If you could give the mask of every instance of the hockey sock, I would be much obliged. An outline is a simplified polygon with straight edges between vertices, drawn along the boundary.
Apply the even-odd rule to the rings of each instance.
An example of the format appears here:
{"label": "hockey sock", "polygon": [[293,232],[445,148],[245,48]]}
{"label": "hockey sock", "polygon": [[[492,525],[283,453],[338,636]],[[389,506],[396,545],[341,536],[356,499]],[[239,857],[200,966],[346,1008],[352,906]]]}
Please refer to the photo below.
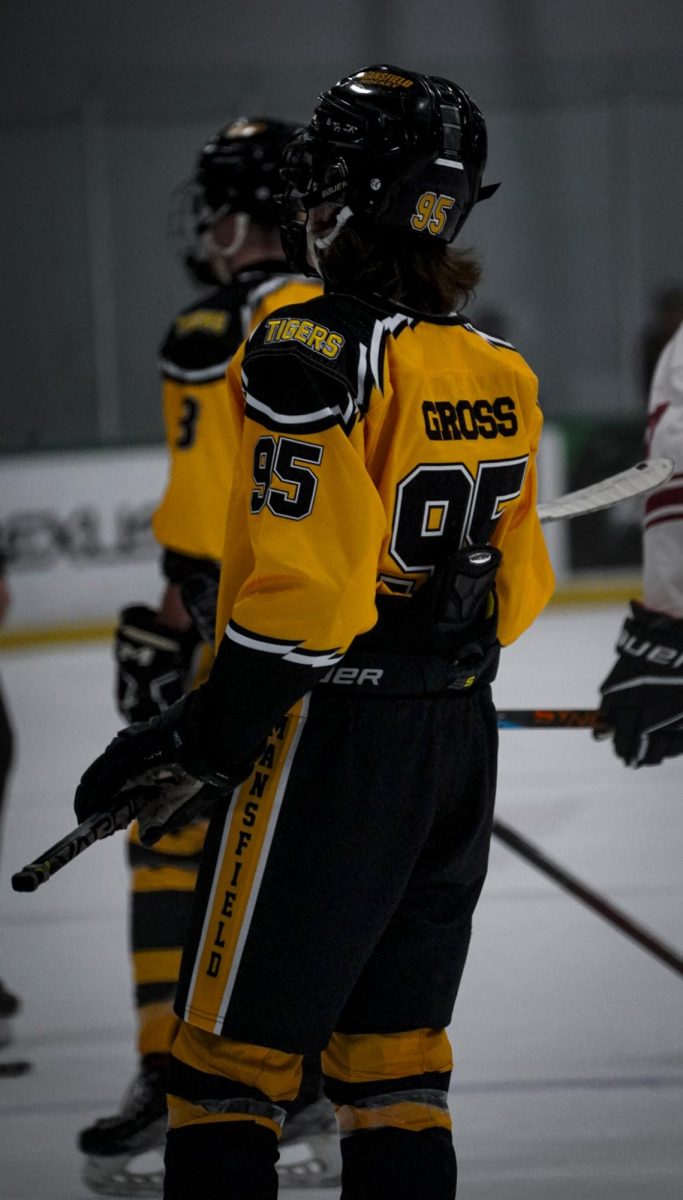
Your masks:
{"label": "hockey sock", "polygon": [[341,1146],[343,1163],[342,1200],[376,1200],[380,1197],[389,1197],[393,1200],[453,1200],[456,1194],[457,1164],[450,1131],[443,1128],[431,1128],[419,1131],[411,1131],[394,1128],[364,1129],[343,1138]]}
{"label": "hockey sock", "polygon": [[247,1119],[227,1122],[209,1122],[199,1125],[190,1125],[168,1131],[166,1142],[164,1200],[241,1200],[277,1200],[278,1186],[275,1164],[277,1157],[277,1135],[272,1131]]}

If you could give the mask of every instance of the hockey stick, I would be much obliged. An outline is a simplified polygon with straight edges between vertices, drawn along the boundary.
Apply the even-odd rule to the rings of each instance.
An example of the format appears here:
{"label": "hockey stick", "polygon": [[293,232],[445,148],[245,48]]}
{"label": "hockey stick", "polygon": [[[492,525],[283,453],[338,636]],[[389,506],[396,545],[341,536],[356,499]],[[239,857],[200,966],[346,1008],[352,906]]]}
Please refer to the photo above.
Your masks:
{"label": "hockey stick", "polygon": [[521,728],[526,729],[601,729],[598,719],[598,711],[593,709],[499,709],[497,713],[498,727],[505,729]]}
{"label": "hockey stick", "polygon": [[136,816],[146,802],[146,797],[142,797],[136,792],[114,813],[97,813],[80,824],[36,859],[13,875],[11,881],[13,890],[20,892],[32,892],[95,842],[111,835],[118,830],[125,829]]}
{"label": "hockey stick", "polygon": [[530,842],[501,821],[495,819],[492,834],[567,891],[585,904],[600,916],[680,975],[683,975],[683,959],[677,952],[614,905],[549,858]]}
{"label": "hockey stick", "polygon": [[624,471],[545,503],[538,504],[537,510],[541,523],[549,523],[560,519],[571,518],[604,509],[622,501],[652,490],[668,480],[674,471],[675,464],[670,458],[662,457],[643,461]]}

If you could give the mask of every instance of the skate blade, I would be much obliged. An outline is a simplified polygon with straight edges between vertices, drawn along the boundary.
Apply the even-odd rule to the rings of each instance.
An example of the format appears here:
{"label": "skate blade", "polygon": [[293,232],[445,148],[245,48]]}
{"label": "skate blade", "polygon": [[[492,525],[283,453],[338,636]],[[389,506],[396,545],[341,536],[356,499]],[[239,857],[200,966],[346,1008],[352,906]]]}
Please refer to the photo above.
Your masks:
{"label": "skate blade", "polygon": [[277,1170],[280,1188],[317,1189],[341,1187],[341,1155],[338,1132],[314,1134],[299,1142],[288,1144],[281,1149]]}
{"label": "skate blade", "polygon": [[[96,1195],[120,1197],[160,1197],[163,1192],[164,1167],[157,1154],[139,1151],[135,1154],[85,1158],[82,1175],[83,1183]],[[341,1186],[341,1158],[338,1133],[330,1133],[314,1134],[302,1141],[290,1144],[283,1148],[277,1170],[280,1188],[321,1189]],[[142,1170],[147,1157],[158,1165],[148,1170]]]}
{"label": "skate blade", "polygon": [[[83,1167],[82,1178],[85,1185],[95,1194],[105,1196],[144,1197],[158,1197],[162,1195],[163,1187],[164,1169],[159,1154],[138,1151],[137,1153],[96,1158],[88,1156]],[[146,1157],[150,1160],[151,1170],[142,1170]],[[131,1168],[133,1163],[137,1163],[137,1169]]]}

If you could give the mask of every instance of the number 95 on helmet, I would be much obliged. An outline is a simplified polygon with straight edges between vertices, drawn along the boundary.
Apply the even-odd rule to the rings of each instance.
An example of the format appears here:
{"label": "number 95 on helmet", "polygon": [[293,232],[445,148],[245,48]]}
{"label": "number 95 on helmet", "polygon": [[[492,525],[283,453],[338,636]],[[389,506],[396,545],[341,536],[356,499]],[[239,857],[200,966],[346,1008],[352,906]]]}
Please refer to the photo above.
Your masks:
{"label": "number 95 on helmet", "polygon": [[323,204],[336,210],[336,219],[330,234],[314,242],[318,250],[327,247],[350,217],[372,225],[406,230],[451,243],[477,202],[493,194],[498,185],[481,185],[487,152],[486,123],[478,107],[461,87],[443,78],[378,64],[346,77],[320,96],[311,121],[285,149],[282,168],[281,233],[288,259],[295,269],[311,272],[308,260],[309,213]]}

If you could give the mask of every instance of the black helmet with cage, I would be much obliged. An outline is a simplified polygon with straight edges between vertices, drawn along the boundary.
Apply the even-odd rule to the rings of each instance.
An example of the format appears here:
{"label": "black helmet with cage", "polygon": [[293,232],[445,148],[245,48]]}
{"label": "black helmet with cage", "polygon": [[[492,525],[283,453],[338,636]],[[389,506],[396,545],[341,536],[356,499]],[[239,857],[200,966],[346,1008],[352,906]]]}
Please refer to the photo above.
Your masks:
{"label": "black helmet with cage", "polygon": [[279,171],[283,148],[297,133],[299,126],[267,117],[250,117],[242,116],[231,122],[209,139],[200,152],[193,176],[178,187],[173,195],[169,220],[169,238],[194,275],[203,282],[211,273],[209,259],[216,251],[225,255],[225,247],[220,252],[211,243],[211,230],[223,217],[234,215],[238,220],[236,235],[240,241],[250,221],[267,230],[277,228],[279,215],[276,195],[281,189]]}
{"label": "black helmet with cage", "polygon": [[[481,185],[487,152],[486,124],[480,110],[463,89],[449,80],[387,65],[375,65],[348,76],[320,96],[311,123],[285,148],[281,224],[283,244],[291,264],[300,270],[311,270],[306,258],[329,245],[345,222],[354,217],[375,226],[405,230],[450,244],[476,203],[492,194],[496,186]],[[323,204],[336,208],[336,222],[327,237],[307,237],[309,211]]]}
{"label": "black helmet with cage", "polygon": [[241,117],[224,128],[208,141],[200,154],[195,175],[197,232],[201,233],[220,217],[229,213],[244,213],[260,224],[269,227],[278,224],[278,209],[274,197],[280,191],[279,168],[283,148],[297,133],[296,125],[263,117]]}

